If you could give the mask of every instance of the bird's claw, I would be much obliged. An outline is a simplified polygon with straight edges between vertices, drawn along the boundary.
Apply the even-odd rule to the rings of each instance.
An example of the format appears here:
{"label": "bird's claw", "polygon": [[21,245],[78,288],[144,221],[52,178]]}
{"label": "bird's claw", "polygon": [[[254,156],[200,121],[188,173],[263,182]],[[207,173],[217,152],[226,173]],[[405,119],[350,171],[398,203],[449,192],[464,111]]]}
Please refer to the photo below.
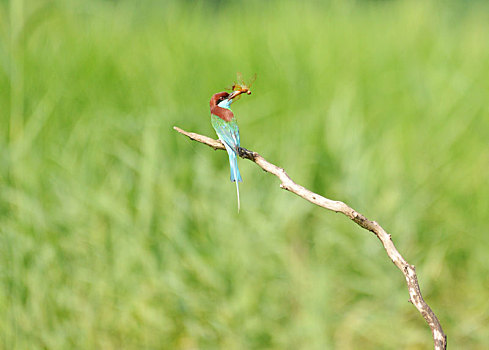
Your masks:
{"label": "bird's claw", "polygon": [[237,148],[238,154],[241,158],[246,158],[252,160],[254,159],[253,152],[246,149],[238,146]]}

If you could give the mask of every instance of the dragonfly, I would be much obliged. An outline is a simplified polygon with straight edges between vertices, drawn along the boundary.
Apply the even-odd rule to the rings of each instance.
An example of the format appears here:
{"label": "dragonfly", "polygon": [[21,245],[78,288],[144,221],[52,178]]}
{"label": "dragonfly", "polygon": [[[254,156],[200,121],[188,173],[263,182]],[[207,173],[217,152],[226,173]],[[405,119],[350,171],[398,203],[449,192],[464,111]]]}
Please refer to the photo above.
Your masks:
{"label": "dragonfly", "polygon": [[241,72],[237,72],[237,78],[236,80],[231,87],[228,87],[227,90],[231,90],[230,98],[234,100],[234,101],[238,100],[241,96],[241,94],[245,93],[249,95],[251,94],[251,89],[250,91],[251,86],[256,79],[256,74],[254,74],[246,83],[244,80]]}

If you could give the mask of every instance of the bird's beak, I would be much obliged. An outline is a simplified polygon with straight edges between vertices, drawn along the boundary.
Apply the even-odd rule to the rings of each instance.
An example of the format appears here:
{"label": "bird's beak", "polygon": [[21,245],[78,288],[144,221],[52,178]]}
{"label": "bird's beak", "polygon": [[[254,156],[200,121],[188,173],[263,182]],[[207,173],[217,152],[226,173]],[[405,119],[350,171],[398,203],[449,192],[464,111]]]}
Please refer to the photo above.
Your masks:
{"label": "bird's beak", "polygon": [[251,90],[247,88],[246,89],[238,90],[232,92],[231,95],[228,96],[228,100],[231,100],[237,97],[242,94],[246,94],[251,95]]}
{"label": "bird's beak", "polygon": [[241,94],[242,92],[238,90],[239,91],[234,91],[229,95],[227,99],[230,100],[234,99],[235,98]]}

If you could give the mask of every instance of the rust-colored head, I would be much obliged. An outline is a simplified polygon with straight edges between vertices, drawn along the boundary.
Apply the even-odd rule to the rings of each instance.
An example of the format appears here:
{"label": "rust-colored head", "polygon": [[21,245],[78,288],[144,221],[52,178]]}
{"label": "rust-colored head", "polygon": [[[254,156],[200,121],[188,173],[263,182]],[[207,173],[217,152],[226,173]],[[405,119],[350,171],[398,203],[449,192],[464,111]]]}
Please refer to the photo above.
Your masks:
{"label": "rust-colored head", "polygon": [[221,92],[213,95],[210,101],[210,108],[211,114],[213,114],[217,116],[227,122],[231,121],[234,116],[233,112],[231,110],[224,108],[218,106],[218,104],[229,97],[229,93],[225,92]]}

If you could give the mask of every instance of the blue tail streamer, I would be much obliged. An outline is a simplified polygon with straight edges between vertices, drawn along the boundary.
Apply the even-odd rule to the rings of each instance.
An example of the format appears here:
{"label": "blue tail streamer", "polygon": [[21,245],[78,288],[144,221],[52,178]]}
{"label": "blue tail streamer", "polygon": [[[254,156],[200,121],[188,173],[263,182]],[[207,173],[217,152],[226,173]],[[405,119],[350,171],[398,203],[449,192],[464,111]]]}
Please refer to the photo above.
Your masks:
{"label": "blue tail streamer", "polygon": [[228,152],[229,156],[230,170],[230,180],[233,182],[237,181],[242,183],[242,179],[239,170],[237,162],[237,157],[235,151],[230,151],[232,152]]}

